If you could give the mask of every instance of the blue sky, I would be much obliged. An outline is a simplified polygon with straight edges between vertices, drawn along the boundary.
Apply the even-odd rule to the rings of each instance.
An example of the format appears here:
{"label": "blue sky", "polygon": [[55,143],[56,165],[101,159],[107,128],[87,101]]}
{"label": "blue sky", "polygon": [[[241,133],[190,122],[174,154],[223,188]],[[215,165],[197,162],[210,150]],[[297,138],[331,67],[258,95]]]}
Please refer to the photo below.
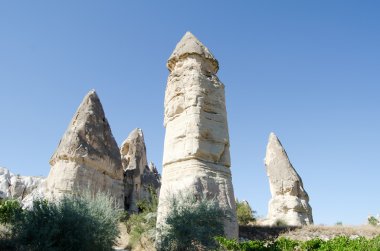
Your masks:
{"label": "blue sky", "polygon": [[191,31],[205,44],[220,62],[219,78],[225,84],[230,134],[233,181],[236,197],[248,200],[259,215],[266,215],[270,192],[263,162],[268,135],[272,130],[279,136],[294,166],[302,178],[311,199],[315,224],[333,224],[340,220],[345,224],[364,224],[368,215],[380,213],[380,166],[379,162],[380,150],[380,48],[380,1],[292,1],[154,1],[0,1],[0,165],[22,175],[40,175],[47,176],[50,168],[48,162],[68,124],[85,94],[92,88],[97,89],[118,145],[122,142],[134,128],[139,127],[144,131],[149,159],[161,169],[164,133],[163,122],[163,101],[168,71],[165,64],[176,44],[186,31]]}

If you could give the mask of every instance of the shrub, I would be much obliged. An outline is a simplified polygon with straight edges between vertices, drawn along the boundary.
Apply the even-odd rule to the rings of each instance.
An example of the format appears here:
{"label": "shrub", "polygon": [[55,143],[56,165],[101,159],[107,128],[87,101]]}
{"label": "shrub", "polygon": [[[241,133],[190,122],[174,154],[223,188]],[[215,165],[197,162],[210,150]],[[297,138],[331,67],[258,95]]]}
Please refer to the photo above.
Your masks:
{"label": "shrub", "polygon": [[145,234],[151,233],[148,237],[152,239],[152,243],[154,242],[156,222],[156,213],[152,212],[143,212],[139,214],[132,214],[126,224],[127,226],[127,230],[130,236],[129,241],[129,247],[133,248],[137,246],[141,239],[144,233]]}
{"label": "shrub", "polygon": [[278,219],[276,220],[274,225],[279,227],[283,227],[288,225],[286,221],[282,219]]}
{"label": "shrub", "polygon": [[130,215],[128,219],[125,223],[128,232],[130,236],[129,241],[129,247],[133,248],[137,246],[141,239],[144,234],[150,234],[147,237],[151,239],[152,243],[154,243],[155,232],[158,201],[158,197],[155,189],[151,187],[148,188],[150,196],[150,200],[141,200],[136,203],[139,209],[139,213]]}
{"label": "shrub", "polygon": [[83,196],[64,197],[58,202],[48,202],[44,200],[35,201],[32,210],[28,211],[24,211],[20,219],[12,228],[15,240],[19,245],[28,250],[111,250],[119,233],[118,225],[119,211],[114,208],[115,204],[110,196],[99,194],[93,196],[86,194]]}
{"label": "shrub", "polygon": [[0,203],[0,223],[3,224],[10,224],[16,221],[19,217],[22,212],[22,209],[20,204],[19,201],[15,200],[2,200]]}
{"label": "shrub", "polygon": [[368,224],[373,226],[377,226],[379,225],[379,221],[376,217],[372,216],[369,216],[368,219]]}
{"label": "shrub", "polygon": [[246,225],[250,222],[252,222],[256,221],[255,216],[254,218],[254,213],[248,203],[244,201],[240,202],[237,199],[236,202],[237,217],[239,225]]}
{"label": "shrub", "polygon": [[119,217],[119,221],[122,222],[126,223],[130,217],[130,213],[129,215],[128,211],[124,211],[124,210],[120,212]]}
{"label": "shrub", "polygon": [[273,245],[277,250],[287,251],[291,251],[295,250],[298,245],[299,247],[299,242],[297,241],[282,237],[276,240]]}
{"label": "shrub", "polygon": [[187,195],[179,194],[175,197],[173,196],[169,201],[170,212],[167,216],[164,229],[160,229],[161,233],[160,234],[161,238],[158,243],[159,249],[163,251],[170,250],[199,250],[215,248],[216,246],[215,236],[223,235],[223,223],[222,221],[225,216],[224,212],[218,205],[215,200],[209,200],[203,197],[201,198],[197,198],[192,195]]}
{"label": "shrub", "polygon": [[300,244],[300,250],[306,250],[304,251],[315,250],[319,250],[321,246],[326,242],[319,238],[315,238],[304,242]]}
{"label": "shrub", "polygon": [[[270,250],[269,247],[267,247],[265,242],[256,240],[252,241],[252,240],[239,243],[238,241],[234,240],[230,240],[223,237],[215,237],[215,239],[218,243],[220,248],[223,248],[220,250],[225,250],[238,251],[242,250],[243,251],[261,251]],[[276,249],[271,249],[271,250],[275,250]]]}

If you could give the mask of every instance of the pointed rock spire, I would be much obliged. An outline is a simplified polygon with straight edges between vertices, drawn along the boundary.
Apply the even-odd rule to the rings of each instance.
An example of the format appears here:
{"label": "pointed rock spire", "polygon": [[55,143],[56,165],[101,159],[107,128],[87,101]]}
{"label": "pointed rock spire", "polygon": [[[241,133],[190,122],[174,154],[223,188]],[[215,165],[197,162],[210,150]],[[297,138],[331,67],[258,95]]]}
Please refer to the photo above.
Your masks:
{"label": "pointed rock spire", "polygon": [[88,190],[93,193],[99,191],[107,193],[114,197],[118,204],[123,207],[124,203],[123,188],[123,171],[118,146],[113,136],[100,101],[95,91],[91,90],[85,97],[76,112],[60,142],[57,149],[50,160],[51,170],[47,179],[47,188],[52,197],[59,197],[61,194],[82,192]]}
{"label": "pointed rock spire", "polygon": [[207,48],[190,32],[186,32],[186,34],[182,38],[175,48],[168,60],[167,65],[168,69],[171,71],[173,70],[175,65],[180,59],[194,54],[198,55],[212,63],[213,73],[217,72],[219,67],[218,62]]}
{"label": "pointed rock spire", "polygon": [[286,152],[277,136],[272,132],[271,132],[269,137],[266,154],[265,160],[265,164],[267,168],[273,168],[278,167],[280,168],[272,171],[285,172],[287,172],[287,178],[292,177],[292,179],[296,179],[300,180],[300,178],[298,174],[291,164]]}
{"label": "pointed rock spire", "polygon": [[113,178],[118,178],[122,175],[121,163],[118,146],[112,134],[111,129],[106,118],[101,102],[95,90],[91,90],[84,98],[76,112],[60,142],[58,147],[50,160],[50,164],[53,166],[58,160],[70,160],[91,162],[97,167],[97,162],[101,160],[108,164],[103,166],[100,168],[108,175]]}
{"label": "pointed rock spire", "polygon": [[265,160],[266,171],[269,178],[269,181],[272,198],[269,203],[268,219],[270,224],[274,224],[279,220],[285,221],[289,225],[307,225],[313,223],[312,214],[312,210],[309,204],[309,198],[307,193],[304,189],[302,180],[301,178],[293,167],[288,157],[286,152],[277,136],[272,132],[269,137]]}
{"label": "pointed rock spire", "polygon": [[137,173],[142,173],[144,169],[148,164],[146,154],[146,149],[143,132],[140,128],[136,128],[131,132],[127,138],[122,144],[120,150],[122,161],[124,171],[129,170],[136,170]]}
{"label": "pointed rock spire", "polygon": [[140,128],[135,128],[129,135],[122,145],[120,151],[124,173],[124,185],[125,207],[129,212],[138,212],[137,202],[140,200],[150,200],[151,195],[150,190],[152,187],[158,193],[160,186],[160,177],[156,170],[151,170],[148,166],[146,151],[146,147],[143,132]]}

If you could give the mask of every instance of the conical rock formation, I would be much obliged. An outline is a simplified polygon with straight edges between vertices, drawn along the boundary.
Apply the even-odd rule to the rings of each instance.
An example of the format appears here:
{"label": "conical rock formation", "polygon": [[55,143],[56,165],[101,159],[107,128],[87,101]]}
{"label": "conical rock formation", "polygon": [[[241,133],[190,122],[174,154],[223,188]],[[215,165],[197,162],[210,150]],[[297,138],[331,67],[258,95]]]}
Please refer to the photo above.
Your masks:
{"label": "conical rock formation", "polygon": [[149,189],[153,189],[158,193],[160,186],[160,177],[154,165],[151,167],[148,166],[145,143],[142,129],[136,128],[131,132],[127,138],[122,144],[120,151],[124,174],[125,209],[131,212],[138,212],[137,202],[140,200],[150,200],[150,193]]}
{"label": "conical rock formation", "polygon": [[84,98],[61,140],[57,149],[50,160],[51,170],[47,179],[48,196],[59,197],[67,193],[79,193],[87,190],[93,193],[100,191],[109,194],[114,197],[117,202],[122,208],[124,204],[123,185],[123,171],[118,147],[106,118],[100,101],[95,91],[91,90]]}
{"label": "conical rock formation", "polygon": [[269,178],[270,189],[272,197],[269,203],[268,218],[265,222],[267,224],[274,225],[280,221],[288,225],[298,226],[301,225],[308,225],[313,223],[312,210],[309,204],[309,199],[308,195],[304,189],[302,180],[301,178],[291,164],[286,152],[281,143],[275,134],[271,133],[269,137],[265,160],[266,171]]}
{"label": "conical rock formation", "polygon": [[[177,45],[167,64],[170,74],[168,78],[165,96],[165,113],[164,124],[166,131],[164,147],[162,185],[159,200],[157,226],[159,230],[165,225],[165,220],[170,211],[168,200],[177,193],[190,193],[198,198],[200,197],[215,198],[228,215],[224,220],[224,233],[231,238],[238,238],[238,227],[236,217],[236,208],[231,177],[230,166],[229,138],[227,120],[224,85],[220,82],[216,75],[218,68],[218,62],[209,51],[195,36],[188,32]],[[160,240],[159,234],[156,240]]]}

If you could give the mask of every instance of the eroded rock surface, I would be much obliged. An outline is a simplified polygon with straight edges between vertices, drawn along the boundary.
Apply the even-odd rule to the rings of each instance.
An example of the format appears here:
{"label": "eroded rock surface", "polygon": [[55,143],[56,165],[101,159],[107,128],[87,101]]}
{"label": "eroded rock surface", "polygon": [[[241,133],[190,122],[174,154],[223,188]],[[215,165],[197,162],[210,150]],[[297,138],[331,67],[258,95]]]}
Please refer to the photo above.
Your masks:
{"label": "eroded rock surface", "polygon": [[313,223],[312,210],[309,204],[309,197],[303,186],[303,183],[301,178],[293,167],[288,157],[286,152],[281,143],[275,134],[271,133],[269,137],[265,160],[266,171],[269,178],[270,189],[272,197],[269,203],[268,218],[265,223],[270,225],[274,225],[277,223],[295,226],[304,225],[308,225]]}
{"label": "eroded rock surface", "polygon": [[195,36],[188,32],[177,45],[167,64],[170,74],[168,78],[165,96],[165,113],[164,124],[166,131],[164,147],[162,185],[159,200],[157,227],[160,228],[164,226],[166,216],[171,210],[168,205],[168,199],[177,193],[191,193],[196,196],[205,196],[209,198],[215,198],[228,215],[224,220],[224,232],[228,238],[238,238],[238,229],[236,215],[236,208],[231,178],[230,165],[229,139],[225,101],[225,93],[224,86],[219,80],[216,74],[218,70],[218,62],[209,51]]}
{"label": "eroded rock surface", "polygon": [[44,181],[43,177],[15,175],[6,168],[0,167],[0,198],[5,199],[3,198],[8,198],[22,200],[30,194]]}
{"label": "eroded rock surface", "polygon": [[100,192],[109,193],[122,208],[124,205],[124,200],[123,171],[118,147],[106,118],[100,101],[95,91],[93,90],[86,95],[74,116],[61,140],[57,149],[50,160],[51,169],[47,181],[48,197],[56,197],[58,198],[64,194],[80,193],[87,190],[92,193]]}
{"label": "eroded rock surface", "polygon": [[151,189],[158,193],[160,186],[160,177],[153,163],[148,166],[146,151],[146,149],[143,132],[141,129],[137,128],[131,132],[126,140],[122,144],[120,151],[124,173],[124,183],[125,205],[125,209],[131,212],[138,212],[138,207],[137,202],[140,200],[144,200],[149,201],[151,198]]}

